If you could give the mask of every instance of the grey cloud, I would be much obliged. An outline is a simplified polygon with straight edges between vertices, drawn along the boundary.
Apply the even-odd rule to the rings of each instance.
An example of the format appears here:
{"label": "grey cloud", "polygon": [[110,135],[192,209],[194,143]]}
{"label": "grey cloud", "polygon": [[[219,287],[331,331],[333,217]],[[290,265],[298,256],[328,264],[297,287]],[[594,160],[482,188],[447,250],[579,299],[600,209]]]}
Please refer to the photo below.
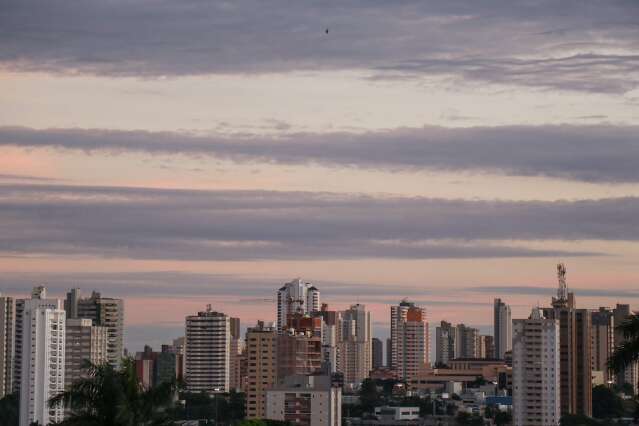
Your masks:
{"label": "grey cloud", "polygon": [[271,259],[440,258],[557,257],[602,255],[582,250],[570,251],[549,248],[537,249],[511,245],[508,240],[576,240],[589,239],[638,241],[639,237],[639,198],[546,202],[480,201],[390,197],[382,198],[324,193],[248,191],[206,191],[52,185],[16,185],[0,185],[0,251],[8,255],[40,254],[105,256],[146,259],[220,260]]}
{"label": "grey cloud", "polygon": [[[219,73],[255,73],[311,70],[362,69],[366,70],[401,69],[412,63],[412,71],[423,75],[440,74],[442,66],[447,74],[473,79],[576,90],[618,92],[637,82],[637,75],[628,75],[626,84],[618,76],[629,70],[636,72],[636,60],[621,56],[602,65],[598,61],[593,69],[533,63],[574,53],[575,49],[584,54],[600,51],[635,52],[639,29],[636,25],[639,8],[634,1],[567,1],[560,4],[550,0],[515,2],[505,0],[473,1],[442,0],[389,2],[364,0],[329,1],[321,4],[273,0],[267,5],[256,0],[238,0],[233,2],[171,1],[46,1],[23,0],[19,2],[5,2],[0,19],[0,63],[10,69],[25,71],[45,71],[69,74],[86,73],[114,76],[142,76],[185,75]],[[515,62],[522,58],[536,58],[523,65]],[[491,76],[492,71],[505,74]]]}
{"label": "grey cloud", "polygon": [[639,128],[635,126],[589,125],[582,126],[560,125],[556,126],[518,126],[451,128],[434,127],[394,129],[357,134],[351,133],[300,133],[277,137],[250,135],[221,135],[201,136],[186,133],[106,130],[94,129],[57,129],[39,130],[21,127],[0,127],[0,145],[26,147],[50,147],[91,152],[96,151],[112,153],[141,152],[152,154],[166,154],[207,155],[239,162],[295,164],[319,164],[343,167],[356,167],[393,170],[430,170],[488,172],[525,176],[545,176],[592,182],[639,182]]}

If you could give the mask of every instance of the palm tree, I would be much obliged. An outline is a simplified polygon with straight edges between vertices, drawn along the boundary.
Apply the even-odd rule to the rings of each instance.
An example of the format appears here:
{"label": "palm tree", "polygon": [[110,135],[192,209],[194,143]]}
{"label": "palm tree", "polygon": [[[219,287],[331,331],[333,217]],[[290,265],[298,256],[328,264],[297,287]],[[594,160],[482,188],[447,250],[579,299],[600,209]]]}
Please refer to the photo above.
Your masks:
{"label": "palm tree", "polygon": [[608,362],[610,367],[613,371],[618,373],[623,371],[627,367],[635,361],[639,360],[639,314],[632,314],[616,328],[624,335],[624,342],[622,343],[615,349]]}
{"label": "palm tree", "polygon": [[142,387],[136,375],[134,361],[129,358],[123,360],[121,368],[117,370],[109,364],[96,365],[91,363],[87,363],[88,376],[75,382],[70,388],[54,397],[49,401],[50,405],[62,404],[69,410],[66,418],[59,426],[130,426],[167,425],[172,423],[167,409],[172,405],[177,389],[176,383],[163,383],[153,388],[147,390]]}

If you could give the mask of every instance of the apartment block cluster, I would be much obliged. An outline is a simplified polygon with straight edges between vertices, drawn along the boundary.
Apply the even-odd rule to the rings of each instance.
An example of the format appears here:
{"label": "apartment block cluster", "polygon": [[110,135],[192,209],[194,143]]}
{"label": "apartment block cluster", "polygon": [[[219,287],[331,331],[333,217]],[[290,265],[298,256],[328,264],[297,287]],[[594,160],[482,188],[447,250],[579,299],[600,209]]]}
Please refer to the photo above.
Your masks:
{"label": "apartment block cluster", "polygon": [[[298,278],[278,288],[276,322],[257,321],[242,333],[239,319],[210,308],[186,317],[184,335],[156,351],[147,346],[133,357],[140,385],[149,388],[174,379],[183,380],[188,392],[225,393],[233,390],[245,393],[247,418],[280,420],[303,426],[342,426],[342,403],[353,403],[364,379],[391,379],[395,384],[393,394],[431,398],[436,413],[438,402],[455,405],[455,409],[480,414],[490,405],[512,412],[514,425],[557,425],[564,414],[592,415],[592,385],[630,384],[636,393],[639,375],[636,362],[617,375],[607,368],[607,359],[625,337],[614,328],[631,315],[630,305],[593,309],[577,308],[575,295],[567,290],[565,265],[557,266],[558,288],[548,307],[535,307],[527,319],[512,319],[511,307],[498,297],[493,303],[493,335],[483,334],[475,327],[442,321],[434,328],[432,361],[430,328],[425,309],[406,299],[390,307],[390,336],[385,342],[372,336],[370,312],[359,302],[344,310],[332,310],[321,300],[319,288]],[[123,300],[102,297],[97,291],[84,298],[76,288],[68,292],[65,301],[47,297],[44,287],[36,287],[29,299],[0,298],[0,396],[16,391],[20,396],[20,424],[26,426],[36,421],[43,425],[63,419],[62,407],[48,407],[47,400],[86,374],[83,361],[112,364],[117,369],[123,355]],[[417,407],[397,411],[392,407],[376,407],[377,419],[348,419],[352,425],[420,424]]]}
{"label": "apartment block cluster", "polygon": [[46,288],[40,286],[33,289],[30,298],[20,299],[5,296],[0,298],[0,397],[16,392],[19,396],[20,426],[28,426],[35,423],[45,425],[63,420],[64,411],[62,406],[48,406],[49,399],[63,391],[75,381],[87,375],[86,361],[96,364],[110,363],[115,369],[119,367],[123,354],[124,300],[102,297],[100,293],[94,292],[88,297],[82,297],[78,288],[69,291],[65,300],[47,297]]}

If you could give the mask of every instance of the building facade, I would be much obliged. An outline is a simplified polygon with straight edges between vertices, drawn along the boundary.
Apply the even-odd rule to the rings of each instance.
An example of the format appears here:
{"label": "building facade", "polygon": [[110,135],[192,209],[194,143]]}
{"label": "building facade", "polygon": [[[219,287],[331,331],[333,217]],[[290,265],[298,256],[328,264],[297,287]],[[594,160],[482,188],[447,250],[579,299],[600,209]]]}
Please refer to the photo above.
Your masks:
{"label": "building facade", "polygon": [[441,321],[440,325],[436,327],[435,334],[435,350],[436,364],[439,366],[448,365],[450,361],[456,358],[457,336],[458,329],[450,323],[445,321]]}
{"label": "building facade", "polygon": [[399,305],[391,306],[391,331],[392,351],[391,358],[392,368],[396,370],[398,378],[406,380],[417,375],[419,371],[429,366],[429,328],[425,309],[417,306],[410,302],[403,300]]}
{"label": "building facade", "polygon": [[[638,384],[639,380],[639,362],[634,362],[616,375],[615,381],[618,385],[627,384],[632,386],[635,394],[637,394],[639,390]],[[617,304],[613,311],[614,323],[618,325],[622,324],[632,313],[628,304]],[[614,343],[615,347],[620,345],[626,341],[621,331],[615,330],[614,335]]]}
{"label": "building facade", "polygon": [[275,326],[259,321],[255,327],[247,329],[246,336],[247,372],[246,399],[246,416],[250,419],[261,419],[266,418],[266,391],[277,384],[277,338],[278,334]]}
{"label": "building facade", "polygon": [[513,365],[512,369],[513,391],[513,426],[553,426],[558,425],[561,416],[560,403],[560,329],[558,320],[544,318],[542,312],[538,309],[534,309],[529,319],[519,319],[513,321]]}
{"label": "building facade", "polygon": [[602,373],[604,384],[615,379],[608,366],[608,360],[614,349],[614,315],[613,310],[604,307],[600,307],[599,309],[591,313],[592,328],[591,339],[591,351],[592,367],[593,371],[598,371]]}
{"label": "building facade", "polygon": [[304,282],[299,277],[281,287],[277,293],[277,326],[280,333],[282,333],[288,321],[288,316],[294,313],[309,314],[319,311],[321,306],[320,293],[318,289],[310,283]]}
{"label": "building facade", "polygon": [[303,376],[291,376],[287,378],[279,385],[267,391],[267,419],[283,421],[300,426],[341,426],[341,388],[332,386],[331,376],[301,375]]}
{"label": "building facade", "polygon": [[65,387],[68,389],[73,382],[85,377],[87,372],[85,362],[88,361],[97,365],[108,362],[107,351],[107,344],[108,336],[106,327],[94,326],[91,319],[86,319],[68,318],[66,322],[65,365]]}
{"label": "building facade", "polygon": [[504,303],[499,297],[494,300],[494,342],[495,352],[494,357],[501,359],[504,359],[505,353],[512,350],[512,319],[510,306]]}
{"label": "building facade", "polygon": [[377,338],[372,338],[372,369],[376,369],[380,368],[384,366],[383,354],[384,350],[383,344],[381,340]]}
{"label": "building facade", "polygon": [[342,313],[341,334],[341,340],[339,352],[340,361],[339,364],[339,370],[344,376],[344,383],[351,385],[358,385],[368,376],[372,366],[371,320],[370,312],[366,311],[365,306],[360,304],[355,304]]}
{"label": "building facade", "polygon": [[49,406],[49,399],[64,391],[65,381],[65,325],[66,315],[59,300],[54,306],[44,306],[39,299],[24,300],[21,317],[23,338],[21,356],[20,409],[20,426],[29,426],[36,422],[42,425],[63,421],[64,411],[62,406]]}
{"label": "building facade", "polygon": [[107,328],[107,356],[108,362],[116,368],[120,366],[123,354],[124,346],[124,301],[120,299],[102,297],[99,292],[92,292],[91,296],[87,298],[82,298],[79,289],[73,289],[68,293],[64,304],[73,312],[77,312],[77,316],[68,315],[67,318],[80,318],[91,319],[94,326],[101,326]]}
{"label": "building facade", "polygon": [[194,392],[204,392],[213,393],[229,391],[230,347],[230,318],[222,313],[211,311],[210,306],[204,311],[200,312],[196,315],[186,317],[185,348],[185,367],[184,376],[187,390]]}
{"label": "building facade", "polygon": [[14,349],[15,319],[15,300],[11,297],[0,297],[0,399],[7,395],[12,393],[13,389]]}

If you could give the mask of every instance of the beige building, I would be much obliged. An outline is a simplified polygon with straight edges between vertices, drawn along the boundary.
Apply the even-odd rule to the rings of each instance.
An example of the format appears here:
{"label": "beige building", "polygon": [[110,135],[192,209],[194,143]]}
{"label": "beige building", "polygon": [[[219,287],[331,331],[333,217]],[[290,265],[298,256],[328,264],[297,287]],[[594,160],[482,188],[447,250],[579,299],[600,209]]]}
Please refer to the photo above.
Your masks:
{"label": "beige building", "polygon": [[591,312],[592,329],[591,336],[591,353],[593,376],[599,378],[603,385],[609,381],[615,380],[607,364],[608,360],[614,349],[614,315],[613,310],[601,306],[599,310]]}
{"label": "beige building", "polygon": [[344,374],[344,384],[358,385],[368,376],[372,368],[371,313],[365,310],[365,306],[360,304],[354,304],[347,310],[343,312],[341,323],[341,341],[339,345],[339,371]]}
{"label": "beige building", "polygon": [[528,319],[513,320],[513,426],[548,426],[559,425],[560,415],[560,327],[559,320],[544,318],[541,310],[536,308]]}
{"label": "beige building", "polygon": [[426,309],[415,306],[413,303],[403,300],[400,304],[391,307],[391,367],[396,370],[398,379],[407,380],[415,376],[423,369],[429,366],[429,332],[428,323],[426,317]]}
{"label": "beige building", "polygon": [[97,365],[108,362],[107,349],[108,335],[108,331],[106,327],[98,326],[94,326],[91,319],[81,319],[71,318],[66,321],[65,365],[65,388],[68,389],[71,384],[81,378],[86,377],[85,361],[89,361]]}
{"label": "beige building", "polygon": [[15,314],[15,305],[13,297],[0,297],[0,399],[12,392],[13,367]]}
{"label": "beige building", "polygon": [[277,382],[277,331],[273,324],[269,324],[259,321],[256,326],[247,330],[246,335],[247,374],[246,395],[246,414],[248,419],[266,418],[266,391],[274,386]]}
{"label": "beige building", "polygon": [[272,420],[286,421],[297,426],[341,426],[341,388],[332,386],[331,376],[307,375],[288,376],[281,384],[267,391],[267,419]]}

